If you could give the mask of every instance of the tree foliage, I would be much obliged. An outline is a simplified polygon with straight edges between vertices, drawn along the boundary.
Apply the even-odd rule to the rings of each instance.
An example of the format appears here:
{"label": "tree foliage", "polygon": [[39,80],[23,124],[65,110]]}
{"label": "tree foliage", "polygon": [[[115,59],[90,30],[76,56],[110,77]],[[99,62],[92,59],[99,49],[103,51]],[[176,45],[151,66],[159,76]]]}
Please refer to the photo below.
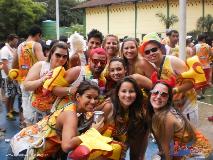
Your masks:
{"label": "tree foliage", "polygon": [[171,16],[164,15],[163,13],[157,13],[156,16],[160,18],[160,22],[161,22],[165,25],[166,29],[168,29],[176,23],[178,22],[178,17],[177,16],[172,14]]}
{"label": "tree foliage", "polygon": [[205,32],[209,33],[213,31],[213,18],[209,13],[208,15],[204,17],[200,17],[197,22],[197,30],[204,32]]}
{"label": "tree foliage", "polygon": [[0,39],[5,39],[6,36],[11,33],[15,33],[21,36],[27,35],[26,34],[26,33],[30,26],[36,23],[39,23],[40,19],[45,13],[45,6],[39,3],[35,3],[31,0],[0,0],[0,29],[1,33],[0,35]]}
{"label": "tree foliage", "polygon": [[[60,22],[60,26],[65,26],[69,27],[70,25],[77,24],[82,24],[83,22],[83,18],[82,14],[83,14],[82,10],[72,10],[73,7],[79,3],[79,1],[77,0],[59,0],[59,12]],[[38,2],[45,2],[48,6],[46,14],[43,18],[45,19],[43,20],[55,20],[56,18],[56,1],[54,0],[35,0]]]}

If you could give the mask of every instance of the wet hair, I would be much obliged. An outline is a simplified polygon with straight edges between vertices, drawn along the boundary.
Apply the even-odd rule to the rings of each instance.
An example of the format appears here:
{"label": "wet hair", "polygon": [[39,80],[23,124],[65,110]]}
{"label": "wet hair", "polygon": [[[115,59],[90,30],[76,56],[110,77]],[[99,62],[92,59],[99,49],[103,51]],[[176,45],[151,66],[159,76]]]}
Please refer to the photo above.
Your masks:
{"label": "wet hair", "polygon": [[28,35],[33,36],[38,35],[36,34],[40,34],[41,36],[42,32],[42,31],[40,27],[36,25],[34,26],[32,26],[29,30]]}
{"label": "wet hair", "polygon": [[18,39],[19,37],[15,34],[9,34],[7,37],[7,42],[13,41],[14,39]]}
{"label": "wet hair", "polygon": [[145,113],[142,106],[143,106],[143,95],[141,90],[137,84],[137,83],[132,77],[129,76],[125,77],[117,83],[114,92],[111,96],[111,100],[114,107],[114,114],[115,124],[118,124],[118,127],[120,122],[119,119],[121,118],[125,118],[125,113],[126,113],[121,104],[119,99],[118,94],[122,84],[125,82],[128,82],[132,84],[136,94],[136,98],[134,102],[129,106],[128,114],[129,120],[128,131],[128,135],[132,137],[133,136],[134,136],[135,131],[143,131],[147,130],[148,127],[146,122]]}
{"label": "wet hair", "polygon": [[96,90],[98,93],[99,95],[100,93],[100,91],[97,83],[90,80],[85,80],[81,82],[77,89],[76,94],[79,93],[77,94],[82,95],[86,92],[85,91],[92,89]]}
{"label": "wet hair", "polygon": [[[155,114],[154,111],[153,107],[150,101],[151,94],[149,94],[149,96],[148,100],[149,100],[148,104],[148,108],[147,112],[148,114],[149,128],[150,126],[153,133],[153,128],[155,128],[155,131],[158,131],[154,133],[154,135],[157,141],[159,147],[160,145],[157,139],[160,139],[164,134],[165,136],[165,123],[167,115],[173,105],[172,100],[173,96],[172,91],[172,87],[171,87],[167,84],[163,82],[157,82],[153,87],[152,89],[159,83],[164,85],[167,86],[168,90],[168,100],[165,106],[160,109],[160,112],[159,112]],[[193,140],[195,140],[195,134],[193,129],[191,125],[188,121],[183,115],[183,114],[179,112],[175,107],[174,109],[176,112],[184,122],[184,132],[186,131],[192,139]]]}
{"label": "wet hair", "polygon": [[92,38],[99,38],[100,39],[100,43],[104,42],[103,41],[103,34],[99,31],[97,29],[93,29],[88,33],[87,37],[88,37],[87,41],[88,41]]}
{"label": "wet hair", "polygon": [[62,66],[66,69],[64,70],[68,69],[69,57],[68,45],[64,42],[62,41],[58,41],[60,42],[56,42],[52,47],[49,52],[49,53],[48,57],[47,62],[50,62],[50,60],[53,54],[57,48],[58,48],[66,49],[67,51],[67,56],[68,54],[67,59],[67,60],[65,64]]}

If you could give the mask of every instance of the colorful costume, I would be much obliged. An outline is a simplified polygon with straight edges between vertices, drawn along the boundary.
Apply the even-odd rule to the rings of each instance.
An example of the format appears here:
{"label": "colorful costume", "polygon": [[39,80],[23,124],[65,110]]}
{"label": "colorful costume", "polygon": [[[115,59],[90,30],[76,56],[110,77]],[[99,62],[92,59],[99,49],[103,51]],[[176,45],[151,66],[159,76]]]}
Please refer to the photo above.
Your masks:
{"label": "colorful costume", "polygon": [[[180,109],[181,112],[196,126],[198,122],[198,106],[196,98],[196,93],[194,89],[191,89],[183,93],[178,93],[174,95],[173,101],[176,108]],[[170,56],[166,55],[164,63],[162,67],[162,72],[160,76],[161,79],[168,79],[173,76],[176,77],[178,76],[173,69],[171,65],[171,63]],[[175,86],[180,86],[182,83],[182,81],[183,80],[175,82],[178,84]]]}
{"label": "colorful costume", "polygon": [[51,156],[56,154],[59,150],[61,147],[61,138],[59,134],[57,133],[56,126],[57,117],[59,116],[61,112],[66,111],[76,111],[76,107],[74,104],[70,104],[70,105],[63,108],[44,118],[40,121],[34,125],[23,129],[18,133],[11,139],[11,147],[14,154],[16,156],[22,151],[26,149],[27,149],[27,155],[32,159],[36,157],[36,158],[40,159],[44,159]]}
{"label": "colorful costume", "polygon": [[185,126],[183,122],[183,120],[177,112],[173,109],[171,109],[170,112],[176,116],[182,123],[182,128],[180,128],[175,131],[173,139],[174,141],[171,145],[172,150],[171,151],[171,155],[176,157],[178,156],[182,156],[182,159],[189,158],[194,158],[198,157],[203,158],[207,158],[210,154],[212,151],[212,149],[208,141],[199,131],[195,131],[195,141],[190,140],[189,133],[186,132],[184,128]]}

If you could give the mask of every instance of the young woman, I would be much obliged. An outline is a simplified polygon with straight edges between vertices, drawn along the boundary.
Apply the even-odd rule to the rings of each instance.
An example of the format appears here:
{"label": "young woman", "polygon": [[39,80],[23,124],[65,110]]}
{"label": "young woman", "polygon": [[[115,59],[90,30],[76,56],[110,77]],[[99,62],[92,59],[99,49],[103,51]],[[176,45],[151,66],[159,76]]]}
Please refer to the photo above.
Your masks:
{"label": "young woman", "polygon": [[157,142],[159,149],[159,153],[162,158],[166,160],[175,159],[190,159],[190,158],[194,159],[199,158],[203,159],[208,158],[210,154],[212,149],[207,140],[201,133],[196,130],[182,114],[173,107],[172,102],[172,88],[174,85],[174,83],[170,83],[173,81],[163,80],[157,80],[157,78],[154,78],[154,86],[151,91],[150,98],[150,106],[148,107],[150,119],[150,124],[152,132]]}
{"label": "young woman", "polygon": [[[56,159],[61,150],[67,153],[71,150],[75,149],[82,141],[80,139],[77,134],[78,132],[78,128],[81,128],[81,122],[79,116],[87,112],[93,112],[94,108],[98,101],[99,89],[95,82],[87,81],[83,81],[78,88],[75,96],[76,100],[75,103],[71,103],[61,109],[54,112],[50,115],[44,118],[40,121],[34,125],[29,127],[25,128],[15,135],[11,140],[11,147],[8,155],[8,159],[24,159],[26,155],[30,157],[27,158],[44,159],[49,159],[54,158]],[[98,130],[103,126],[103,120],[96,124],[91,125]],[[88,124],[88,129],[91,124],[92,123]]]}
{"label": "young woman", "polygon": [[154,68],[151,63],[150,63],[145,59],[138,54],[138,44],[136,40],[132,38],[128,38],[124,40],[121,47],[121,54],[125,61],[127,65],[127,75],[131,75],[137,73],[145,76],[149,78],[150,78],[155,69]]}
{"label": "young woman", "polygon": [[[106,86],[106,90],[107,92],[112,90],[116,84],[116,83],[127,75],[127,69],[126,64],[124,59],[119,57],[115,57],[110,60],[108,68],[109,76],[110,79],[107,81]],[[146,77],[136,73],[137,74],[129,75],[136,80],[140,88],[151,89],[152,85],[152,84],[151,80]]]}
{"label": "young woman", "polygon": [[50,95],[44,96],[42,93],[42,88],[44,81],[52,76],[52,70],[58,66],[62,66],[66,69],[68,69],[68,59],[69,61],[68,47],[66,43],[64,42],[58,41],[60,42],[55,43],[51,49],[47,61],[40,61],[34,64],[29,71],[25,80],[23,84],[26,91],[33,91],[32,97],[31,100],[31,104],[32,106],[28,113],[28,119],[31,121],[27,123],[32,123],[36,121],[34,116],[34,112],[38,112],[46,114],[46,112],[49,112],[52,106],[52,105],[56,98],[56,96]]}
{"label": "young woman", "polygon": [[[130,147],[130,159],[143,159],[145,152],[147,144],[148,134],[148,129],[147,122],[145,116],[145,108],[143,108],[143,95],[141,90],[134,79],[130,77],[125,77],[117,83],[114,92],[108,100],[103,109],[105,118],[105,123],[106,123],[104,132],[107,134],[111,133],[110,136],[124,144],[123,150],[126,151],[127,147]],[[125,155],[121,155],[121,157],[123,156]]]}

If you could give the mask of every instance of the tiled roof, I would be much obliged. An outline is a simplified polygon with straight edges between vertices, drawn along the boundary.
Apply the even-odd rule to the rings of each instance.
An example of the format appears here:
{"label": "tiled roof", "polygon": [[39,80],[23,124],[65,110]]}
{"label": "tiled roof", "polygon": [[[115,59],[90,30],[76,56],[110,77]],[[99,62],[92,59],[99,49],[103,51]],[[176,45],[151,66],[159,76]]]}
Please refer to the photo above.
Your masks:
{"label": "tiled roof", "polygon": [[87,1],[80,4],[73,8],[73,9],[82,8],[86,8],[100,6],[104,6],[113,4],[124,3],[133,2],[140,1],[142,0],[89,0],[91,1]]}

